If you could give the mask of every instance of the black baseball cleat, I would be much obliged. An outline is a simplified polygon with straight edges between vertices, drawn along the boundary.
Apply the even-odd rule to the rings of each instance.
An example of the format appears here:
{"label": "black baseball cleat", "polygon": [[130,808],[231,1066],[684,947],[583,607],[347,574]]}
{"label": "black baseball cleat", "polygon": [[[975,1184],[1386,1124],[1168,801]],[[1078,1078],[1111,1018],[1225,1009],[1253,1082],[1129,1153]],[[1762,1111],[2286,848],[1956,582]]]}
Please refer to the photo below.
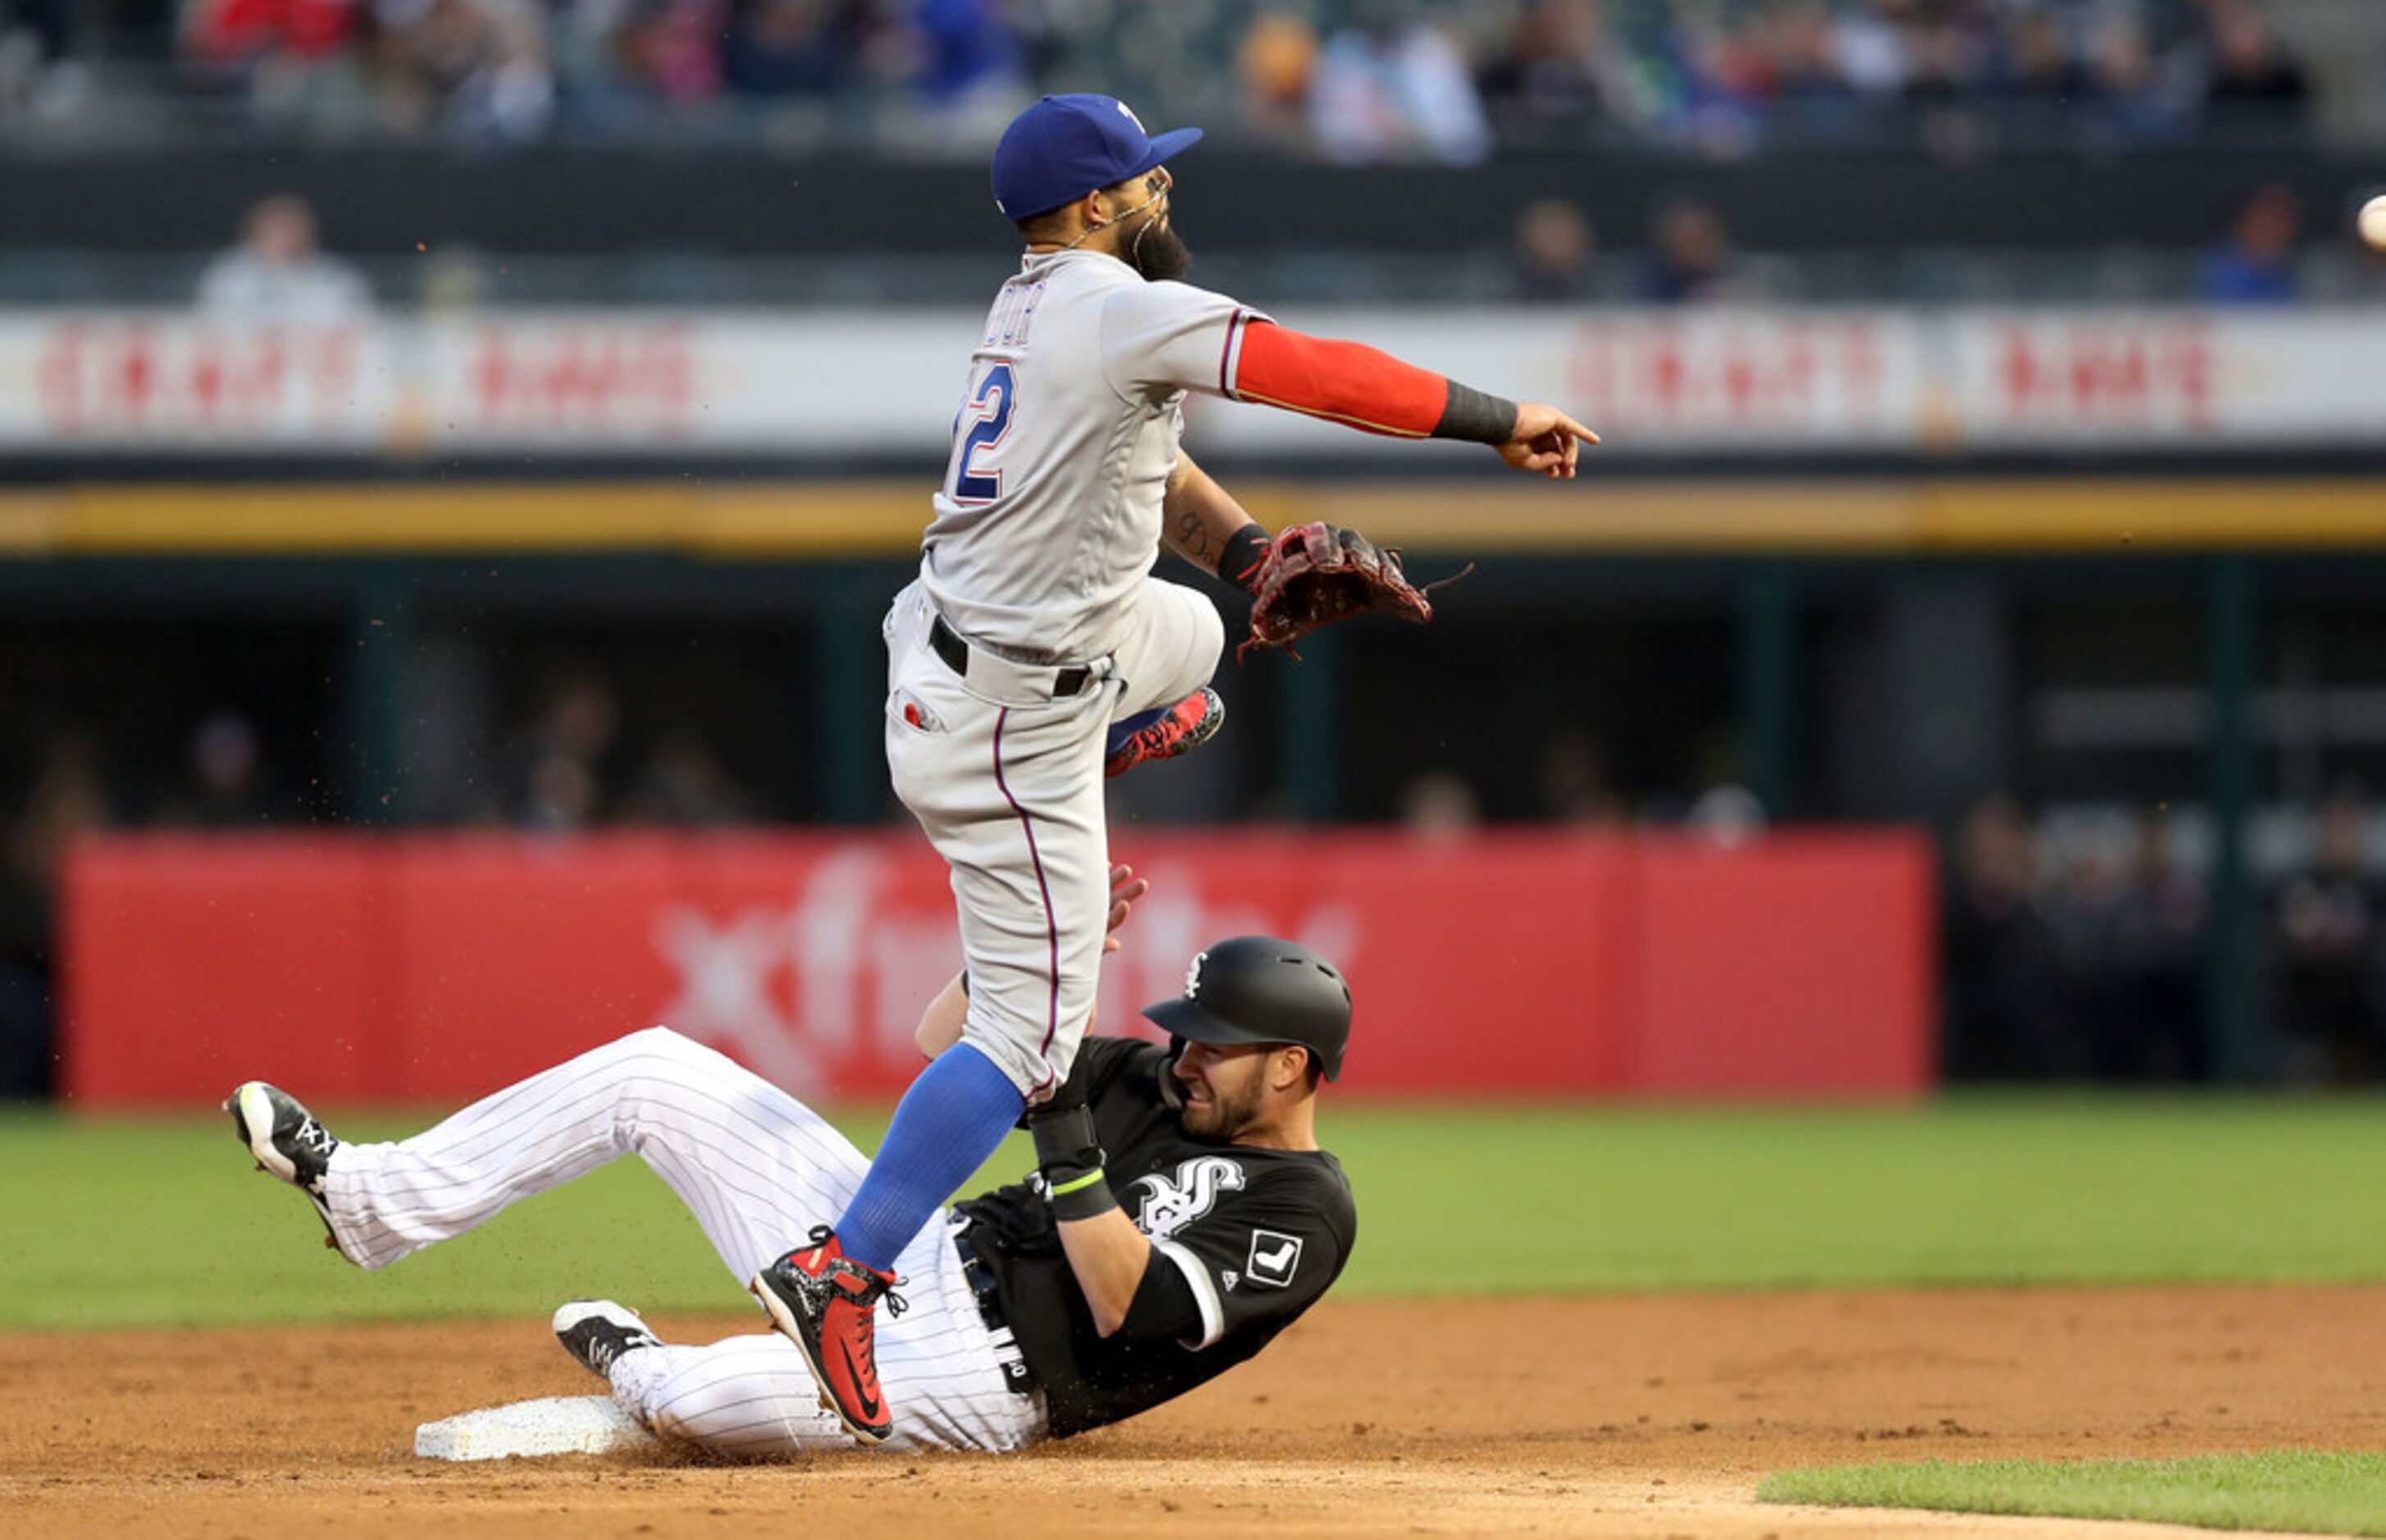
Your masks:
{"label": "black baseball cleat", "polygon": [[341,1144],[296,1098],[266,1083],[253,1081],[241,1084],[222,1105],[232,1114],[239,1138],[248,1146],[257,1168],[298,1188],[309,1197],[327,1228],[326,1245],[336,1249],[324,1190],[330,1158]]}
{"label": "black baseball cleat", "polygon": [[1214,690],[1205,685],[1173,707],[1134,716],[1111,726],[1104,767],[1105,778],[1113,778],[1140,764],[1171,758],[1197,748],[1216,735],[1224,724],[1225,709],[1222,699]]}
{"label": "black baseball cleat", "polygon": [[875,1270],[845,1256],[832,1230],[824,1225],[811,1231],[812,1245],[780,1257],[751,1279],[748,1287],[778,1332],[799,1347],[822,1389],[822,1402],[857,1439],[872,1446],[885,1442],[892,1433],[892,1417],[879,1382],[874,1360],[875,1309],[883,1299],[890,1316],[902,1314],[906,1300],[890,1290],[900,1282],[892,1272]]}
{"label": "black baseball cleat", "polygon": [[576,1362],[598,1377],[609,1379],[610,1368],[625,1353],[663,1346],[634,1310],[611,1300],[582,1300],[568,1301],[556,1311],[551,1324],[560,1346]]}

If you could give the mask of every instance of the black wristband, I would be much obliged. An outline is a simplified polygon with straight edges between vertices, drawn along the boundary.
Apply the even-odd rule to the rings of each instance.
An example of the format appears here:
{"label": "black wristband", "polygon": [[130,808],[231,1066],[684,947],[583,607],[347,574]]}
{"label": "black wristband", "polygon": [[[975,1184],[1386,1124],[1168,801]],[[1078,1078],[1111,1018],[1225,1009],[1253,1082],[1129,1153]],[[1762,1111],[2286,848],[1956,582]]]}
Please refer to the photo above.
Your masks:
{"label": "black wristband", "polygon": [[1049,1183],[1049,1202],[1055,1220],[1066,1221],[1096,1218],[1119,1207],[1101,1169],[1096,1168],[1066,1184]]}
{"label": "black wristband", "polygon": [[1106,1157],[1099,1142],[1089,1108],[1081,1103],[1074,1106],[1043,1108],[1029,1116],[1028,1124],[1050,1204],[1057,1220],[1090,1219],[1118,1207],[1101,1169]]}
{"label": "black wristband", "polygon": [[1477,442],[1495,445],[1507,443],[1513,435],[1518,413],[1516,403],[1473,389],[1454,380],[1448,380],[1445,407],[1432,433],[1433,437]]}
{"label": "black wristband", "polygon": [[1030,1115],[1028,1123],[1040,1171],[1055,1189],[1089,1171],[1099,1171],[1107,1157],[1098,1139],[1089,1108],[1081,1103],[1071,1107],[1041,1108]]}
{"label": "black wristband", "polygon": [[1216,570],[1219,577],[1248,593],[1255,593],[1257,578],[1273,538],[1259,523],[1247,523],[1227,537]]}

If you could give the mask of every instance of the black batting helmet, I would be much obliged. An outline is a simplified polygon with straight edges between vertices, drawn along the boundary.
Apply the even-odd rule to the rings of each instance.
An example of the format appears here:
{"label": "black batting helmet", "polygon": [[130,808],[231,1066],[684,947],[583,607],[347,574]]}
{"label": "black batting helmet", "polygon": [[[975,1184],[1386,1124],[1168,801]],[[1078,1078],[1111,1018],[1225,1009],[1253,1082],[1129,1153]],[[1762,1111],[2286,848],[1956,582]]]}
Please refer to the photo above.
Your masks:
{"label": "black batting helmet", "polygon": [[1207,1044],[1299,1045],[1308,1049],[1328,1081],[1337,1080],[1348,1039],[1352,1005],[1348,985],[1339,971],[1313,950],[1292,942],[1266,936],[1242,936],[1217,943],[1194,958],[1183,996],[1149,1006],[1142,1014],[1175,1036]]}

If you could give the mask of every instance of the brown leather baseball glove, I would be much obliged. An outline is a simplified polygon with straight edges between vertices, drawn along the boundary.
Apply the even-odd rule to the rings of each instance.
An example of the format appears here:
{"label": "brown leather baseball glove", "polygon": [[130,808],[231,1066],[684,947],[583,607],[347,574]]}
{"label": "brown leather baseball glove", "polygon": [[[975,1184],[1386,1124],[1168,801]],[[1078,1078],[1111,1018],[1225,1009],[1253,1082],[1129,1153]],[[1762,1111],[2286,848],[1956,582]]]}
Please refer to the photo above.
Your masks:
{"label": "brown leather baseball glove", "polygon": [[1434,616],[1428,592],[1471,571],[1473,567],[1420,589],[1404,577],[1400,551],[1383,549],[1361,532],[1319,521],[1287,528],[1275,535],[1245,584],[1254,595],[1249,637],[1237,647],[1238,661],[1253,648],[1285,647],[1289,652],[1298,638],[1366,610],[1381,610],[1415,624],[1428,623]]}

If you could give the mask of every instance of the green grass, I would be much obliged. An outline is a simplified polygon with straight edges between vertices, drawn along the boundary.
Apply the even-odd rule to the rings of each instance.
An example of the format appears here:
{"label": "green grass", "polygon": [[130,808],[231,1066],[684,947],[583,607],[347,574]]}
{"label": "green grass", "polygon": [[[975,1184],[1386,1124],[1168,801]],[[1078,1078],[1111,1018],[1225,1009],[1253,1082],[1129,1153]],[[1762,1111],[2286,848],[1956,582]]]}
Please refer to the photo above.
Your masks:
{"label": "green grass", "polygon": [[[1349,1169],[1360,1197],[1361,1243],[1340,1294],[1915,1284],[2386,1279],[2386,1118],[2371,1098],[1960,1097],[1903,1108],[1325,1108],[1321,1133]],[[747,1301],[671,1195],[634,1159],[516,1208],[474,1234],[368,1278],[319,1247],[320,1227],[301,1198],[248,1169],[223,1117],[84,1118],[26,1112],[0,1119],[0,1329],[533,1313],[573,1294],[610,1294],[661,1309],[740,1308]],[[346,1137],[393,1137],[425,1119],[341,1115],[331,1123]],[[982,1173],[981,1183],[1023,1171],[1030,1158],[1017,1137]],[[865,1115],[844,1124],[867,1149],[880,1123]]]}
{"label": "green grass", "polygon": [[2386,1536],[2386,1454],[2282,1450],[2260,1454],[2152,1460],[1940,1462],[1812,1470],[1776,1474],[1761,1484],[1757,1496],[1764,1502],[1934,1509],[1980,1513],[2156,1521],[2224,1529]]}
{"label": "green grass", "polygon": [[[1363,1238],[1350,1284],[1376,1292],[1477,1289],[1632,1289],[2386,1278],[2386,1122],[2375,1099],[1962,1096],[1905,1108],[1817,1109],[1597,1109],[1334,1115],[1323,1127],[1359,1188]],[[1467,1248],[1464,1270],[1423,1261],[1455,1240]]]}

